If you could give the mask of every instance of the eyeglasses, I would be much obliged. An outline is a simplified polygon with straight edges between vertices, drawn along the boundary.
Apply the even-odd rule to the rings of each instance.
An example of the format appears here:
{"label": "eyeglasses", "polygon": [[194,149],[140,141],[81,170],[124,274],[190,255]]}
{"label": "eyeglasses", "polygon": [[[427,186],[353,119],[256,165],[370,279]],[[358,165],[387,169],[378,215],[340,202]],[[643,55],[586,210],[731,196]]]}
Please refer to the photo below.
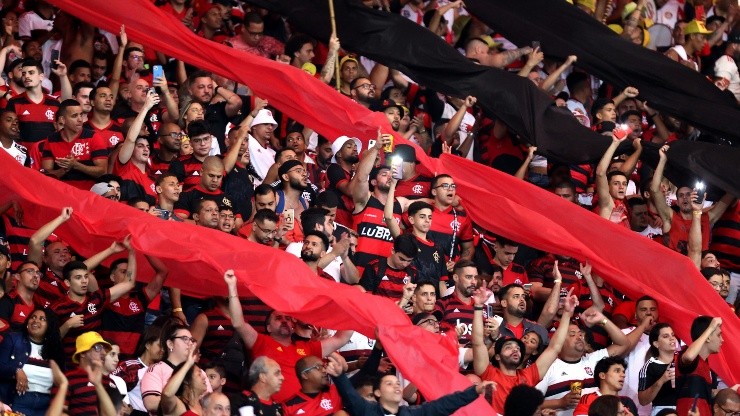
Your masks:
{"label": "eyeglasses", "polygon": [[366,83],[368,84],[362,84],[355,87],[355,89],[367,89],[372,90],[376,88],[376,86],[375,85],[371,83]]}
{"label": "eyeglasses", "polygon": [[440,322],[435,319],[431,318],[425,320],[423,320],[418,323],[418,325],[426,325],[439,326],[440,324]]}
{"label": "eyeglasses", "polygon": [[455,190],[457,186],[453,183],[444,183],[435,187],[436,188],[442,188],[446,190]]}
{"label": "eyeglasses", "polygon": [[723,411],[726,416],[740,416],[740,411],[729,411],[724,408],[723,407],[718,405],[719,408]]}
{"label": "eyeglasses", "polygon": [[91,349],[91,350],[96,352],[100,352],[105,350],[105,346],[102,344],[95,344]]}
{"label": "eyeglasses", "polygon": [[30,268],[28,268],[20,271],[20,273],[28,273],[34,276],[42,276],[42,274],[39,270]]}
{"label": "eyeglasses", "polygon": [[186,343],[192,343],[194,344],[198,341],[194,338],[189,336],[182,335],[184,336],[175,336],[171,338],[174,339],[179,339]]}
{"label": "eyeglasses", "polygon": [[179,139],[177,138],[183,139],[188,137],[189,136],[185,133],[181,132],[169,132],[171,133],[167,133],[159,134],[159,137],[164,137],[169,136],[174,139]]}
{"label": "eyeglasses", "polygon": [[255,226],[264,233],[268,235],[273,235],[277,234],[278,230],[277,229],[271,230],[267,230],[258,225],[255,221],[254,223],[254,227]]}
{"label": "eyeglasses", "polygon": [[301,374],[304,374],[309,372],[313,370],[317,370],[322,368],[326,365],[324,363],[320,363],[313,366],[307,368],[302,371]]}

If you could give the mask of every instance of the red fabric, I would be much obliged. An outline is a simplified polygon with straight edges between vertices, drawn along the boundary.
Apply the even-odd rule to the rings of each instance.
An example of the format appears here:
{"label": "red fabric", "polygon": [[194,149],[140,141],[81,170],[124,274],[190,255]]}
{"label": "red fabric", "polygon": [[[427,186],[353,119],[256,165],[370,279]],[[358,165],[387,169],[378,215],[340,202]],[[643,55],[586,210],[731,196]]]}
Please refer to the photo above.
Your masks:
{"label": "red fabric", "polygon": [[[7,177],[0,184],[0,204],[15,194],[37,226],[57,215],[62,206],[72,205],[85,216],[77,215],[60,227],[60,235],[68,241],[86,241],[86,245],[78,249],[86,256],[110,246],[110,238],[121,238],[132,232],[134,247],[161,258],[172,271],[168,283],[202,294],[226,293],[220,274],[227,268],[235,267],[242,289],[249,289],[271,306],[311,323],[339,329],[351,328],[371,337],[376,328],[390,355],[429,400],[470,385],[457,371],[456,350],[432,334],[410,325],[407,317],[391,302],[315,276],[298,258],[215,231],[180,223],[162,222],[150,215],[68,187],[3,160]],[[661,313],[683,339],[689,339],[689,325],[698,313],[723,317],[725,339],[740,339],[740,323],[725,305],[703,301],[717,296],[688,259],[620,227],[614,225],[536,187],[465,159],[444,155],[438,162],[417,151],[422,166],[428,173],[445,171],[454,177],[472,218],[487,229],[536,248],[591,261],[595,270],[619,290],[635,298],[647,293],[661,302]],[[288,116],[330,138],[347,135],[360,138],[367,149],[367,140],[376,138],[377,126],[385,126],[382,132],[392,134],[384,114],[370,112],[296,68],[240,52],[198,37],[176,20],[150,4],[134,0],[104,1],[50,0],[56,6],[113,33],[124,23],[131,38],[196,66],[255,87],[255,94],[266,98]],[[728,342],[710,364],[730,385],[740,381],[736,368],[740,368],[740,344]],[[491,411],[481,398],[458,414],[483,414]],[[274,275],[291,275],[276,292]],[[29,179],[34,181],[33,193],[25,188]],[[201,247],[206,238],[211,247],[206,253]],[[245,64],[231,65],[236,58]],[[232,250],[237,243],[241,250]]]}

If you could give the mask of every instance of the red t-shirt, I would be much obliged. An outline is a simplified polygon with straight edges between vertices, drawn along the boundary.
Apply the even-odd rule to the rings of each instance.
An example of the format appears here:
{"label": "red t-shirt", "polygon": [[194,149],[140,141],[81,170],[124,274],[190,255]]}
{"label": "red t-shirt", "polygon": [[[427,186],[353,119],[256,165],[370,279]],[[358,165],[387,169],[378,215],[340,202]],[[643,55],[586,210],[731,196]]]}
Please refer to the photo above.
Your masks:
{"label": "red t-shirt", "polygon": [[279,392],[272,397],[275,402],[282,402],[291,397],[300,391],[300,384],[296,375],[295,369],[295,365],[298,360],[302,358],[310,355],[322,357],[322,350],[321,343],[317,341],[297,341],[292,344],[286,346],[279,343],[268,335],[258,334],[257,339],[252,349],[252,357],[266,356],[274,360],[280,365],[284,379],[282,386]]}
{"label": "red t-shirt", "polygon": [[[685,220],[680,213],[674,211],[671,221],[671,228],[669,234],[668,248],[675,250],[685,255],[688,254],[688,237],[692,219]],[[708,250],[710,237],[710,230],[709,217],[707,213],[703,213],[701,217],[702,251]]]}
{"label": "red t-shirt", "polygon": [[300,415],[309,416],[328,416],[334,414],[343,408],[341,398],[335,385],[331,385],[328,389],[320,392],[314,395],[309,395],[299,392],[294,396],[283,403],[284,412],[285,416],[296,416]]}
{"label": "red t-shirt", "polygon": [[525,369],[517,370],[516,375],[512,376],[505,375],[500,369],[489,364],[485,371],[480,376],[483,381],[494,381],[496,384],[496,389],[494,393],[492,405],[495,412],[499,414],[503,414],[505,401],[510,392],[515,386],[523,384],[531,386],[535,386],[540,380],[539,370],[536,365],[531,366]]}

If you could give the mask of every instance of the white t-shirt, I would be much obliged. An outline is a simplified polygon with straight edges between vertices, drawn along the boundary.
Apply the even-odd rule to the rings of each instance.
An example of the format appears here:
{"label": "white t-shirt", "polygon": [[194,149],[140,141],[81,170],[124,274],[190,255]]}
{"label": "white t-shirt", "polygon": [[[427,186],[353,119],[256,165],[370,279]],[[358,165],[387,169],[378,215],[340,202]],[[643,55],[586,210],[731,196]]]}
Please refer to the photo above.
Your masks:
{"label": "white t-shirt", "polygon": [[740,75],[737,64],[731,56],[724,55],[715,62],[714,69],[715,76],[724,78],[729,80],[729,85],[728,90],[734,94],[736,99],[740,101]]}
{"label": "white t-shirt", "polygon": [[25,165],[27,158],[29,157],[27,151],[26,147],[14,141],[9,148],[6,148],[0,144],[0,148],[4,150],[12,157],[18,161],[21,165]]}
{"label": "white t-shirt", "polygon": [[[264,179],[269,169],[275,162],[275,158],[276,152],[270,147],[264,148],[257,139],[255,139],[250,133],[248,140],[248,147],[250,154],[250,163],[258,175],[263,179]],[[254,178],[254,185],[255,187],[262,183],[262,179]]]}
{"label": "white t-shirt", "polygon": [[655,23],[663,24],[673,29],[678,20],[683,14],[684,5],[677,0],[668,0],[657,12],[655,20]]}
{"label": "white t-shirt", "polygon": [[[545,400],[557,399],[561,398],[570,392],[570,383],[576,381],[583,383],[582,395],[598,391],[598,387],[585,387],[594,383],[594,371],[596,363],[609,355],[607,349],[600,349],[590,354],[584,355],[580,361],[576,363],[567,363],[558,358],[550,367],[544,377],[535,387],[545,395]],[[566,410],[559,410],[556,416],[572,416],[574,408]]]}
{"label": "white t-shirt", "polygon": [[28,392],[33,392],[46,394],[50,394],[53,383],[53,378],[51,369],[48,364],[44,365],[45,361],[42,357],[41,354],[42,345],[31,342],[31,352],[27,363],[23,365],[23,370],[27,377],[28,381]]}
{"label": "white t-shirt", "polygon": [[573,99],[569,99],[566,103],[567,108],[571,111],[581,124],[587,127],[591,127],[590,117],[583,104],[578,101]]}
{"label": "white t-shirt", "polygon": [[[472,139],[472,132],[476,120],[474,116],[468,112],[466,112],[461,122],[458,130],[459,138],[459,142],[458,149],[463,146],[466,140]],[[444,107],[442,118],[446,118],[451,119],[457,111],[454,107],[449,104],[445,103],[445,109]],[[463,157],[472,160],[475,146],[474,143]]]}
{"label": "white t-shirt", "polygon": [[[648,334],[642,334],[638,342],[635,347],[626,358],[627,366],[623,388],[620,392],[620,396],[628,397],[634,401],[638,409],[639,416],[650,416],[652,409],[652,403],[645,406],[640,405],[638,397],[639,379],[640,372],[646,361],[646,354],[650,346]],[[624,334],[630,334],[635,328],[633,327],[621,330]]]}

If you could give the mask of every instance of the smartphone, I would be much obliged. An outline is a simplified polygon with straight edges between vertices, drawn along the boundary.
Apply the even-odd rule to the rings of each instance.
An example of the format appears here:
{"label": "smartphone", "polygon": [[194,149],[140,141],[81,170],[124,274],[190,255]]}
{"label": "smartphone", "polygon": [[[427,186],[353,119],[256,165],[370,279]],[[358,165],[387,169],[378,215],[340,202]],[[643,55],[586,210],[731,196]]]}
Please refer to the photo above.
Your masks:
{"label": "smartphone", "polygon": [[697,181],[695,184],[694,190],[697,194],[697,199],[696,197],[695,202],[698,204],[702,204],[704,201],[704,194],[706,189],[705,184],[701,181]]}
{"label": "smartphone", "polygon": [[494,316],[493,313],[493,308],[491,304],[486,304],[486,317],[489,318]]}
{"label": "smartphone", "polygon": [[[164,76],[163,67],[160,65],[153,65],[152,70],[153,80],[157,78],[163,78]],[[161,88],[159,87],[155,87],[155,91],[159,94],[161,94]]]}
{"label": "smartphone", "polygon": [[536,49],[540,48],[540,42],[538,41],[532,41],[532,49]]}
{"label": "smartphone", "polygon": [[627,124],[620,124],[614,129],[613,133],[616,138],[620,140],[624,139],[632,132],[632,128]]}
{"label": "smartphone", "polygon": [[530,283],[525,283],[527,284],[523,284],[523,288],[526,290],[530,290],[531,292],[532,284]]}
{"label": "smartphone", "polygon": [[503,321],[503,318],[501,316],[497,315],[493,315],[493,318],[496,323],[500,326]]}
{"label": "smartphone", "polygon": [[291,208],[292,209],[285,209],[283,212],[283,222],[284,224],[287,228],[287,230],[294,230],[295,210]]}
{"label": "smartphone", "polygon": [[401,180],[403,175],[403,168],[402,170],[403,159],[399,156],[395,156],[391,158],[391,166],[390,164],[392,176],[394,179]]}
{"label": "smartphone", "polygon": [[60,55],[60,51],[55,49],[54,48],[51,52],[51,63],[50,68],[53,69],[57,69],[58,67],[58,63],[57,65],[56,61],[59,60]]}
{"label": "smartphone", "polygon": [[386,146],[385,144],[383,150],[385,153],[389,153],[393,152],[394,146],[394,136],[389,134],[385,134],[383,136],[389,138],[389,142]]}

